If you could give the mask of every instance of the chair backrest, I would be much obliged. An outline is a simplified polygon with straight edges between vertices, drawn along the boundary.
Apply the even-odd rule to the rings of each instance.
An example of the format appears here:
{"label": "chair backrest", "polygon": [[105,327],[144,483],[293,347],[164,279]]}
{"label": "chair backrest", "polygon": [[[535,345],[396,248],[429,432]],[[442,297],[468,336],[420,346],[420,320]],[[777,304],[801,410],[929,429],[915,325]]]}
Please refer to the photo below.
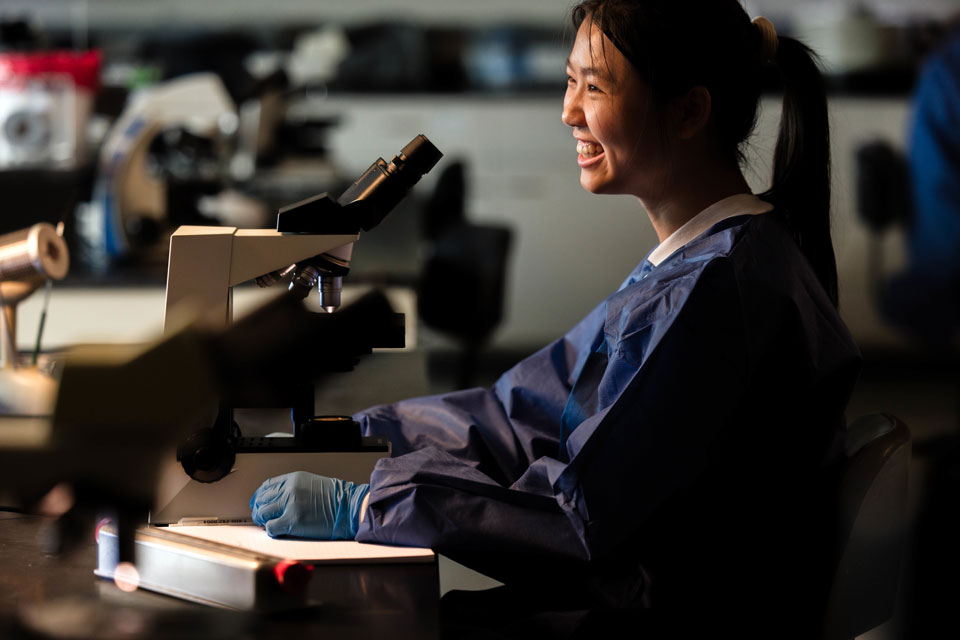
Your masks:
{"label": "chair backrest", "polygon": [[910,453],[910,436],[907,427],[895,417],[885,414],[869,414],[849,425],[846,446],[847,458],[839,485],[837,562],[827,605],[824,632],[825,640],[850,639],[879,625],[891,617],[895,608],[907,529],[907,502]]}
{"label": "chair backrest", "polygon": [[424,324],[444,332],[475,348],[485,343],[502,318],[506,285],[507,261],[513,231],[502,225],[470,223],[465,217],[466,179],[466,162],[454,159],[440,174],[433,194],[424,206],[421,219],[423,236],[430,241],[418,289],[418,312]]}
{"label": "chair backrest", "polygon": [[433,193],[424,203],[421,212],[421,235],[428,240],[435,240],[452,228],[465,223],[466,181],[466,162],[458,159],[449,162],[438,175]]}
{"label": "chair backrest", "polygon": [[507,262],[512,236],[511,230],[504,226],[463,222],[447,231],[436,240],[424,265],[418,292],[418,309],[421,319],[426,325],[445,332],[467,343],[479,345],[485,342],[502,319],[506,286]]}

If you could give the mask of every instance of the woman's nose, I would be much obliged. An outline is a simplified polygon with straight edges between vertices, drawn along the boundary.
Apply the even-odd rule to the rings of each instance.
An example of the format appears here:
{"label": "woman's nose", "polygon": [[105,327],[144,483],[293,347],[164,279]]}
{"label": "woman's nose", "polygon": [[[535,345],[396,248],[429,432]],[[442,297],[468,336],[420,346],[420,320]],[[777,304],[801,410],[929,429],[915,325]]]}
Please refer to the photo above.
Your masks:
{"label": "woman's nose", "polygon": [[561,118],[564,124],[572,127],[583,126],[583,112],[580,103],[578,92],[570,90],[569,89],[565,95],[562,109]]}

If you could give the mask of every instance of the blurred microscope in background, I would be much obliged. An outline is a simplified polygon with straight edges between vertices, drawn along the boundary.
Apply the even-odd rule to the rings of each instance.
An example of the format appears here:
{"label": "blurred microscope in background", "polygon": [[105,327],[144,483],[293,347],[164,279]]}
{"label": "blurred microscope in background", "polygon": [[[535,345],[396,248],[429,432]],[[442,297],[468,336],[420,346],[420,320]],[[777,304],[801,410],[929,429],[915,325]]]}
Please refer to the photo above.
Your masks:
{"label": "blurred microscope in background", "polygon": [[[184,224],[221,224],[243,228],[267,227],[278,207],[321,191],[334,191],[349,182],[340,176],[325,154],[323,135],[336,118],[320,118],[289,123],[286,114],[289,99],[314,83],[322,83],[331,64],[305,64],[293,54],[284,61],[260,62],[259,77],[252,76],[243,61],[254,55],[256,43],[241,35],[191,36],[152,46],[151,53],[162,57],[168,79],[132,94],[101,145],[92,200],[77,211],[77,230],[82,239],[78,259],[95,271],[105,271],[117,264],[163,264],[170,231]],[[344,53],[336,31],[316,37],[312,46],[335,63]],[[301,69],[312,65],[312,74]]]}
{"label": "blurred microscope in background", "polygon": [[[245,63],[255,53],[258,43],[243,35],[192,36],[141,45],[145,56],[163,60],[162,70],[155,74],[128,71],[124,80],[132,89],[100,85],[101,77],[118,75],[98,51],[70,52],[53,47],[22,21],[0,27],[0,78],[0,188],[12,213],[0,222],[0,233],[42,222],[66,222],[65,236],[74,257],[74,275],[104,278],[120,266],[154,281],[161,280],[170,232],[184,224],[222,224],[244,228],[267,227],[279,206],[325,190],[336,192],[348,184],[326,156],[324,135],[336,118],[286,119],[286,107],[290,97],[322,84],[345,53],[346,44],[338,31],[311,33],[282,61]],[[256,78],[247,67],[258,67]]]}

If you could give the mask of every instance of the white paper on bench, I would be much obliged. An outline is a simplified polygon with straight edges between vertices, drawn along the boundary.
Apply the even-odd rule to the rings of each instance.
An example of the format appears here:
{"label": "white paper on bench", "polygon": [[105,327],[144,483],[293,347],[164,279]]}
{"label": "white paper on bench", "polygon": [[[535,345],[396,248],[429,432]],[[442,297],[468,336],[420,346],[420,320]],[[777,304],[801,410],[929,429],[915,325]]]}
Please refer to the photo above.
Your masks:
{"label": "white paper on bench", "polygon": [[435,554],[431,549],[408,547],[399,547],[361,543],[353,541],[322,541],[297,538],[270,538],[263,527],[249,525],[190,526],[170,526],[169,531],[245,549],[266,555],[312,563],[333,563],[434,562]]}

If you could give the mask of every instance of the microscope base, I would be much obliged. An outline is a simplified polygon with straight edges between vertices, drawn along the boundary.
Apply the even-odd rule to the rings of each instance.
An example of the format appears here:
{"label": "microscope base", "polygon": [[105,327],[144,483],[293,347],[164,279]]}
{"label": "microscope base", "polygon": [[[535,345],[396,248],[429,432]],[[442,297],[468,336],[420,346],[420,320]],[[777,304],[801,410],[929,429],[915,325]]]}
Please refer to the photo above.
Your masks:
{"label": "microscope base", "polygon": [[[354,451],[338,452],[253,451],[237,453],[233,470],[224,478],[214,483],[200,483],[187,476],[179,462],[172,460],[166,464],[161,472],[156,510],[150,514],[150,524],[238,524],[251,522],[250,498],[258,487],[269,478],[295,471],[305,471],[360,483],[367,483],[378,459],[390,456],[389,443],[384,439],[380,446],[366,447]],[[282,438],[289,442],[293,438]]]}

